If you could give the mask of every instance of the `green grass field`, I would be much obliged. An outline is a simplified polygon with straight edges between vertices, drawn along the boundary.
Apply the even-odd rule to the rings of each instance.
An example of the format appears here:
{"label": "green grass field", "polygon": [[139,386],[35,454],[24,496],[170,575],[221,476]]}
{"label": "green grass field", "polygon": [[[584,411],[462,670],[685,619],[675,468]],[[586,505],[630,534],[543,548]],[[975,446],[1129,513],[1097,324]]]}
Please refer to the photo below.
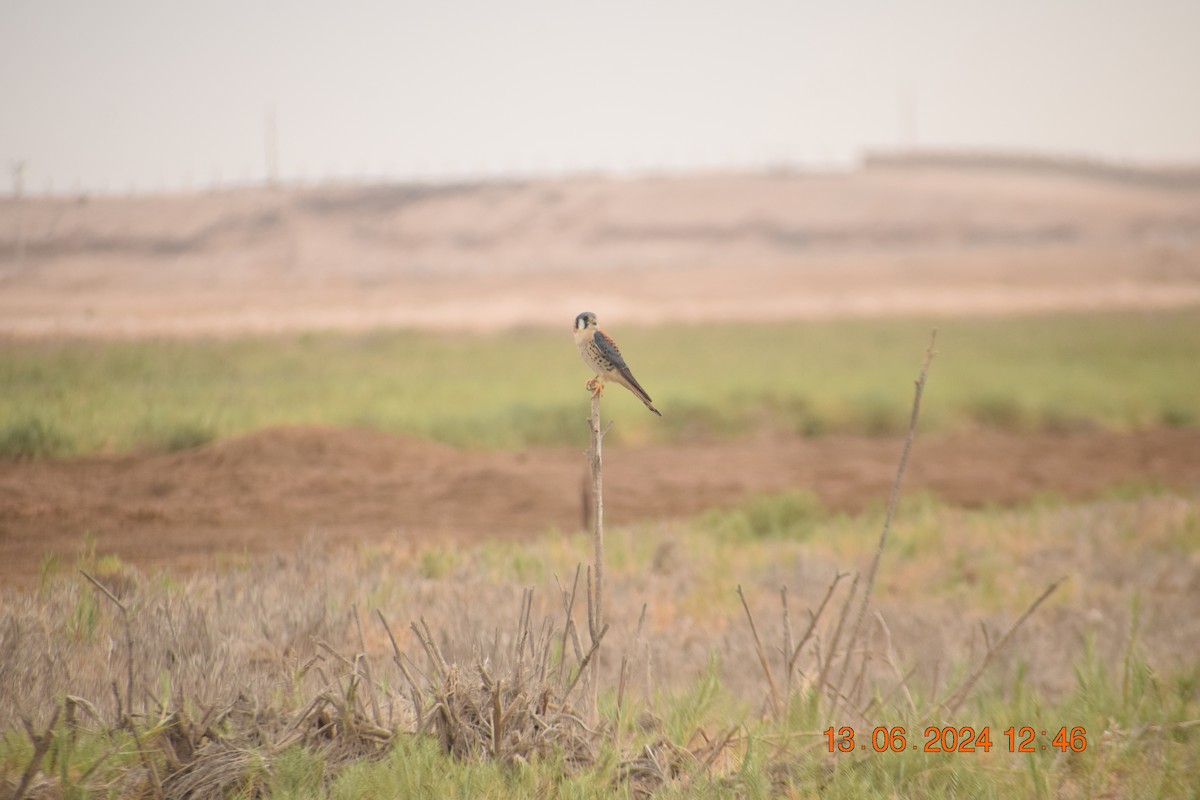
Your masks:
{"label": "green grass field", "polygon": [[[922,427],[931,432],[979,425],[1019,431],[1097,426],[1123,428],[1200,425],[1200,314],[1194,311],[991,319],[881,320],[619,329],[615,332],[635,372],[665,415],[655,419],[617,386],[607,396],[606,412],[621,420],[613,435],[629,443],[739,434],[761,428],[815,435],[834,432],[885,434],[902,430],[910,398],[894,390],[910,382],[935,324],[940,329],[938,371]],[[586,373],[567,332],[511,331],[489,337],[410,332],[330,333],[213,341],[5,341],[0,356],[0,379],[6,399],[0,409],[0,456],[30,457],[144,450],[175,450],[273,425],[313,423],[369,427],[418,435],[461,446],[493,448],[578,442]]]}

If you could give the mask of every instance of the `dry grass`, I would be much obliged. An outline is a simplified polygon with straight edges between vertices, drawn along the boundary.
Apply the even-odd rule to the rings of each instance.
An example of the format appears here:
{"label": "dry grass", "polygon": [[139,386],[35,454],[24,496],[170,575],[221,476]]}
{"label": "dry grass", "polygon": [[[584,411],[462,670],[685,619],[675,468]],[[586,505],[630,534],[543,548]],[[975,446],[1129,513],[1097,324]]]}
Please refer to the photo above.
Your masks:
{"label": "dry grass", "polygon": [[[1044,709],[1079,692],[1078,662],[1089,651],[1098,666],[1117,673],[1130,645],[1131,597],[1139,597],[1137,644],[1164,686],[1188,677],[1200,600],[1193,576],[1200,497],[1145,495],[1078,506],[968,512],[923,501],[900,507],[890,545],[905,558],[884,559],[874,605],[834,708],[818,699],[822,667],[839,676],[837,633],[854,579],[833,577],[871,558],[879,517],[826,517],[805,541],[786,532],[752,541],[726,532],[712,516],[694,522],[609,531],[606,618],[612,627],[597,654],[601,677],[601,715],[594,721],[581,708],[586,611],[572,561],[589,548],[583,538],[550,536],[535,544],[483,547],[461,553],[441,578],[425,578],[423,552],[406,549],[324,553],[315,542],[301,553],[181,579],[144,575],[115,561],[85,553],[80,564],[128,610],[128,636],[121,608],[76,572],[50,576],[38,593],[5,593],[0,622],[0,719],[10,720],[0,774],[14,787],[34,760],[33,742],[52,729],[56,744],[29,785],[44,794],[65,781],[49,762],[61,763],[66,735],[110,743],[77,756],[66,780],[93,787],[133,786],[153,797],[156,779],[165,796],[268,795],[278,760],[297,747],[319,754],[318,781],[333,782],[346,765],[382,757],[417,732],[435,733],[442,750],[466,762],[557,763],[564,774],[608,769],[641,793],[737,773],[745,756],[746,724],[775,715],[746,615],[748,609],[774,678],[790,743],[831,723],[861,725],[918,717],[941,706],[940,719],[973,722],[1032,695]],[[1070,579],[991,661],[957,714],[955,692],[1053,577]],[[530,590],[511,582],[518,572],[534,579]],[[788,586],[789,619],[783,615],[779,589]],[[695,695],[712,661],[711,688]],[[745,608],[733,590],[742,583]]]}

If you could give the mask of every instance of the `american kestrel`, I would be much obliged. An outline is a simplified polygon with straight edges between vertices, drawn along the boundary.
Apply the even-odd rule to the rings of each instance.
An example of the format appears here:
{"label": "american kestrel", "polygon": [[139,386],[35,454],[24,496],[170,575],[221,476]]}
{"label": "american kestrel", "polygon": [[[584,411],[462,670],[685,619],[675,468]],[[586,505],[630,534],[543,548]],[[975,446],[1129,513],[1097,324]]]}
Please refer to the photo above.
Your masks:
{"label": "american kestrel", "polygon": [[618,347],[611,337],[598,327],[596,315],[591,312],[582,312],[575,319],[574,339],[584,361],[597,375],[585,384],[596,396],[603,392],[604,380],[611,380],[625,387],[643,402],[649,410],[660,416],[663,416],[653,405],[650,397],[633,376]]}

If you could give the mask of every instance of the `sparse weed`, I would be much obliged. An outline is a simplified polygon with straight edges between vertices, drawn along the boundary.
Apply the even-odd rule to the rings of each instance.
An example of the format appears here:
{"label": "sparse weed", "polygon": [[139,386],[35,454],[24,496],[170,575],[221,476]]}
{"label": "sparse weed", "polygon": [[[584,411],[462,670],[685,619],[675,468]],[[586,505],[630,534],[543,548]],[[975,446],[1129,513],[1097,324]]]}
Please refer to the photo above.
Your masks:
{"label": "sparse weed", "polygon": [[431,548],[422,551],[420,557],[420,573],[423,578],[437,580],[447,577],[458,565],[460,560],[458,554],[453,550],[445,548]]}
{"label": "sparse weed", "polygon": [[0,427],[0,459],[21,460],[45,458],[69,455],[74,449],[70,441],[51,420],[33,416],[27,417],[9,422]]}

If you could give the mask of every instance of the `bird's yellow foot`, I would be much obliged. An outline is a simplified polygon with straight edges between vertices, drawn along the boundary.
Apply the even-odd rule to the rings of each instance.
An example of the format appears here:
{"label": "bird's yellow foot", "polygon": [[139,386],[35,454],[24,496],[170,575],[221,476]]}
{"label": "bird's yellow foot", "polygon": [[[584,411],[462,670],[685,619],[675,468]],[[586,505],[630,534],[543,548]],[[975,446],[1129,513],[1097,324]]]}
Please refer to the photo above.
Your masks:
{"label": "bird's yellow foot", "polygon": [[602,395],[604,388],[604,383],[597,376],[588,380],[585,385],[588,390],[592,393],[593,397],[598,397]]}

